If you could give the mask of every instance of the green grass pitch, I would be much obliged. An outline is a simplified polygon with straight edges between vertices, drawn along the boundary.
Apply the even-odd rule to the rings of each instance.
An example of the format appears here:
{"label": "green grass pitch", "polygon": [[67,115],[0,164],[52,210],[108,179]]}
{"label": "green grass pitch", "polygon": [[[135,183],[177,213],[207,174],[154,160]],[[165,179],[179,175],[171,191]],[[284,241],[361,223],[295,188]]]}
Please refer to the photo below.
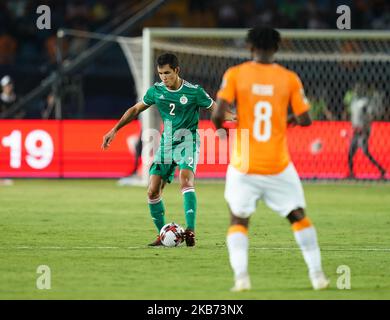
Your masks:
{"label": "green grass pitch", "polygon": [[[317,229],[324,268],[331,281],[329,290],[316,292],[311,289],[304,262],[287,221],[260,204],[250,223],[250,269],[253,291],[236,294],[229,292],[232,281],[225,240],[229,218],[223,197],[224,183],[197,181],[198,212],[197,221],[197,245],[193,248],[150,248],[146,246],[156,235],[146,203],[146,189],[141,187],[117,187],[114,180],[15,180],[14,186],[0,186],[0,299],[247,299],[390,299],[390,184],[303,184],[308,205],[307,212]],[[184,223],[181,194],[177,182],[164,189],[167,222]],[[51,272],[51,289],[37,289],[38,269],[39,265],[48,265]],[[350,267],[351,289],[337,289],[338,277],[346,275],[337,273],[337,268],[343,265]]]}

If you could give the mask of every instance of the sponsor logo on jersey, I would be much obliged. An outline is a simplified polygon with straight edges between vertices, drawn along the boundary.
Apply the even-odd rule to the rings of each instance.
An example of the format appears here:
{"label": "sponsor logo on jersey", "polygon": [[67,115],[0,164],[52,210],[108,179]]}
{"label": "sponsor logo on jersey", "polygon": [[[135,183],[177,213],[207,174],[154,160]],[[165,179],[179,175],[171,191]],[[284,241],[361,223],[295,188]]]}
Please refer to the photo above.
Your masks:
{"label": "sponsor logo on jersey", "polygon": [[188,102],[188,98],[184,95],[180,97],[180,103],[182,104],[186,104]]}
{"label": "sponsor logo on jersey", "polygon": [[159,99],[165,99],[164,95],[162,93],[159,97]]}

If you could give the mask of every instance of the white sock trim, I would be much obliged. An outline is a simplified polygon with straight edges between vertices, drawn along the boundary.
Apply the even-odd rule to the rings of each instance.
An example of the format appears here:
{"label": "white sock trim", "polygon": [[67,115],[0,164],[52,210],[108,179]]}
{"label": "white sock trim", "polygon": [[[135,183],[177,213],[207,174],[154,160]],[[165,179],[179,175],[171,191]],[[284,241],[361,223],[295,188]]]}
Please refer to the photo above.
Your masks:
{"label": "white sock trim", "polygon": [[161,200],[162,202],[162,198],[160,197],[156,199],[149,199],[148,197],[148,203],[151,204],[156,204],[160,202]]}
{"label": "white sock trim", "polygon": [[189,188],[184,188],[180,191],[182,191],[182,194],[184,194],[188,192],[195,192],[195,189],[192,187],[187,187]]}

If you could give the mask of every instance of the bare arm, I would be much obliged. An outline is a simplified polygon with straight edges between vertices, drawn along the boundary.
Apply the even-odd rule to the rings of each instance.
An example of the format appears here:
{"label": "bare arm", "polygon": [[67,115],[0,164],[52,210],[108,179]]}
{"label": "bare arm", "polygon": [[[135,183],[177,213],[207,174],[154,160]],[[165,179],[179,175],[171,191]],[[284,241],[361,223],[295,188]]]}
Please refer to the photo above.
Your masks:
{"label": "bare arm", "polygon": [[103,138],[102,149],[105,150],[108,148],[115,137],[116,133],[123,127],[129,123],[134,119],[142,112],[150,107],[150,106],[146,105],[141,101],[140,101],[126,111],[121,118],[117,123],[109,132],[105,134]]}
{"label": "bare arm", "polygon": [[217,130],[221,128],[223,128],[223,122],[226,120],[235,120],[236,118],[234,114],[229,111],[229,103],[224,100],[220,99],[217,99],[217,103],[214,103],[212,107],[210,108],[212,112],[211,119]]}

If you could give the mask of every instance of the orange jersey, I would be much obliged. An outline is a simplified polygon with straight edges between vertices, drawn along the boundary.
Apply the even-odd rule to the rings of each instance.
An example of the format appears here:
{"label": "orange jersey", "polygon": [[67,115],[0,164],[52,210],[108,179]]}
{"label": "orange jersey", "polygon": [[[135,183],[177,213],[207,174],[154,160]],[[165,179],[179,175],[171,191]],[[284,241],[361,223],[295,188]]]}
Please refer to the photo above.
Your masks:
{"label": "orange jersey", "polygon": [[310,106],[304,94],[302,83],[297,74],[277,64],[264,64],[250,61],[230,68],[225,72],[221,86],[216,97],[230,103],[236,102],[237,112],[237,133],[235,137],[234,146],[230,162],[234,167],[243,172],[257,174],[277,174],[284,170],[290,161],[286,136],[288,108],[290,104],[295,115],[299,115],[309,110]]}

